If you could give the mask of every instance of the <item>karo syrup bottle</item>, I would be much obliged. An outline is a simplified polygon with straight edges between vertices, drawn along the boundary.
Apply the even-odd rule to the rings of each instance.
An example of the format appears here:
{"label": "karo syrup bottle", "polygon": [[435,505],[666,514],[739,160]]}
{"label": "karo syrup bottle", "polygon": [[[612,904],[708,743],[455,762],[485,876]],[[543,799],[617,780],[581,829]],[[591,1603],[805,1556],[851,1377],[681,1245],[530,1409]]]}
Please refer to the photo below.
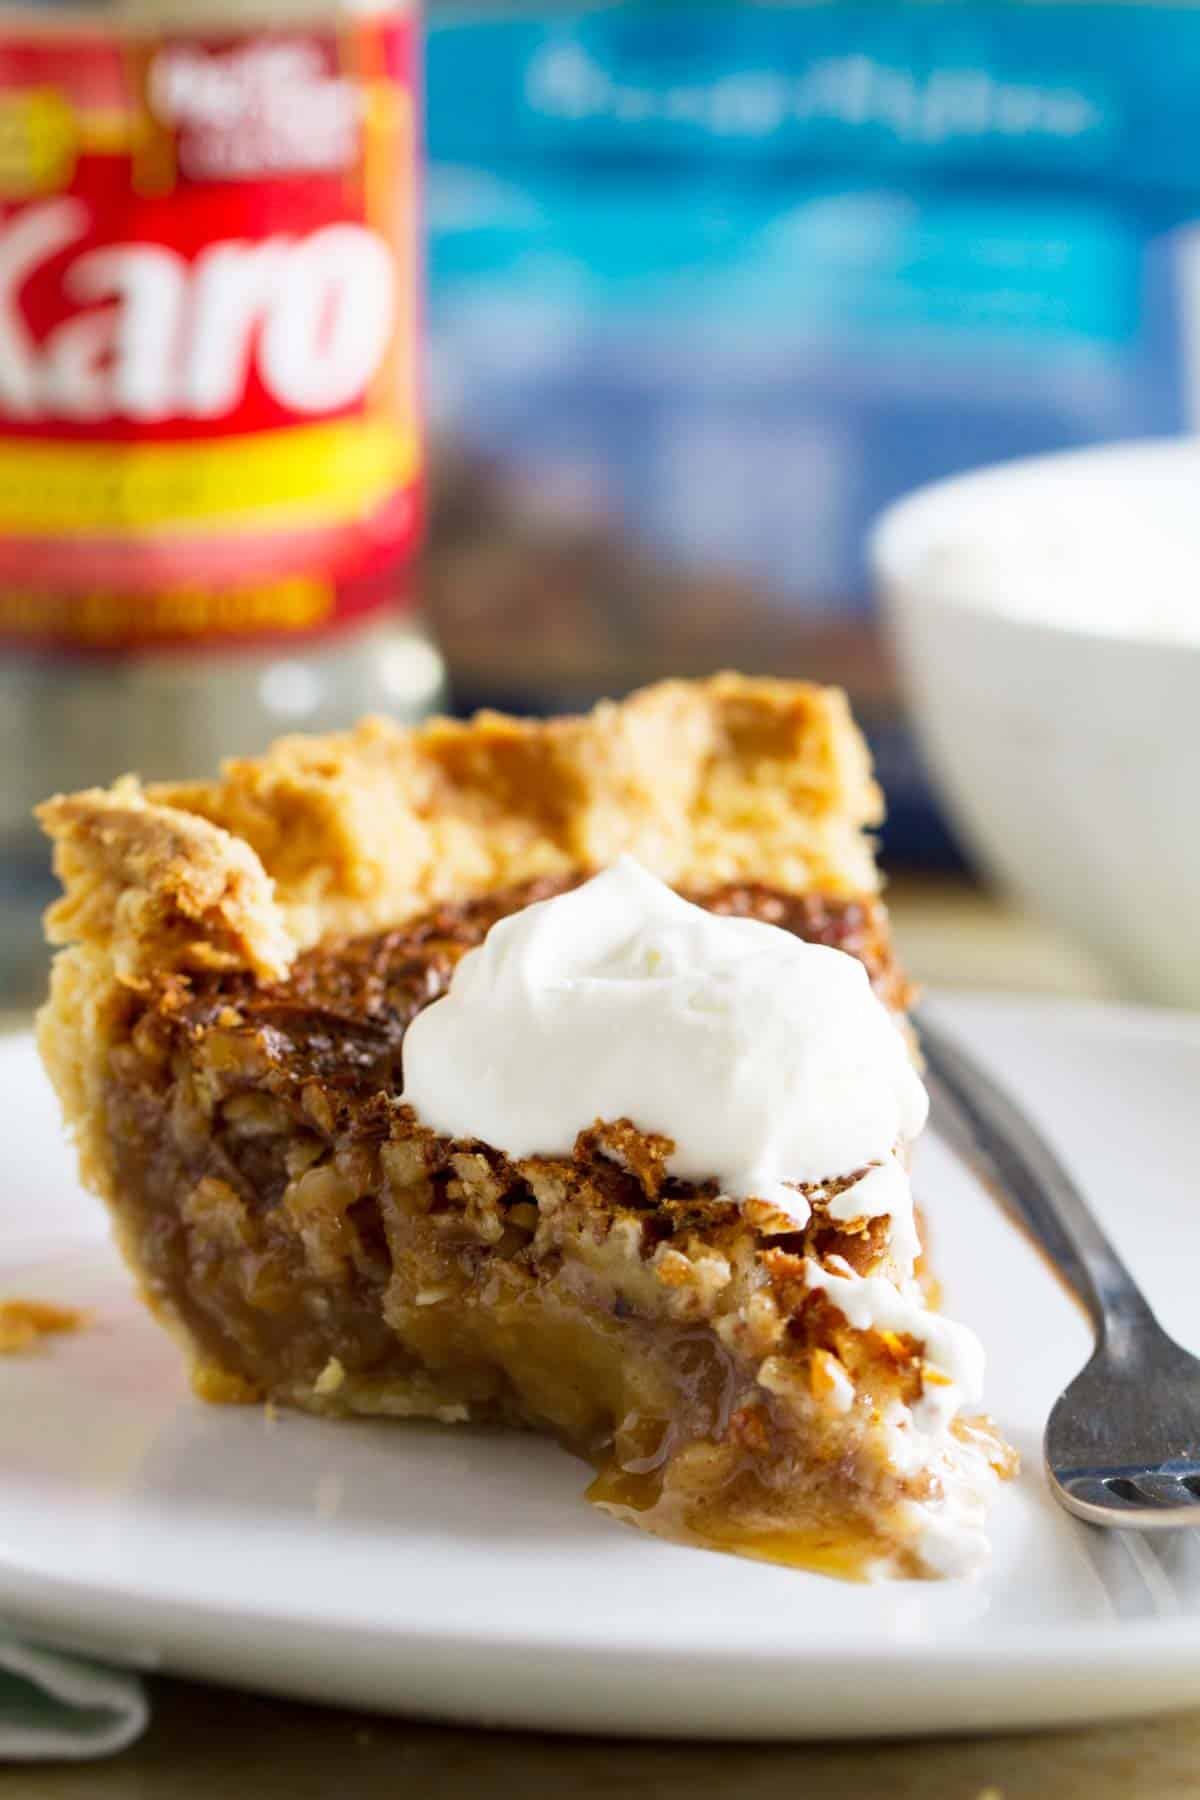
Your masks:
{"label": "karo syrup bottle", "polygon": [[41,797],[134,772],[149,779],[211,774],[223,755],[255,753],[283,731],[335,729],[370,711],[416,719],[441,700],[443,663],[409,604],[408,579],[421,513],[421,441],[418,399],[418,37],[414,10],[382,0],[107,0],[107,4],[15,6],[0,0],[0,1007],[27,999],[42,981],[38,917],[51,891],[46,854],[29,812]]}

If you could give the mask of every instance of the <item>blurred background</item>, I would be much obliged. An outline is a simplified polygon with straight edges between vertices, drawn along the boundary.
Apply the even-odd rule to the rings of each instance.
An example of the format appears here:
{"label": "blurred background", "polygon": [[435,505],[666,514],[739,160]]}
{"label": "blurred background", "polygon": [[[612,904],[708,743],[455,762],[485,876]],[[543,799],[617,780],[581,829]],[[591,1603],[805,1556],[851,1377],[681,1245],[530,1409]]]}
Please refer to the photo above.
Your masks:
{"label": "blurred background", "polygon": [[[0,778],[10,997],[37,961],[17,917],[45,894],[44,862],[24,818],[43,792],[138,769],[147,775],[192,776],[289,728],[327,728],[374,709],[415,717],[430,707],[570,710],[652,679],[729,667],[845,684],[873,747],[890,806],[884,840],[896,908],[916,962],[937,977],[1100,993],[1140,991],[1136,974],[1096,958],[1061,915],[1054,932],[978,890],[979,835],[927,774],[868,570],[867,531],[888,503],[933,480],[1014,457],[1191,430],[1200,389],[1200,10],[1127,4],[745,3],[454,5],[432,0],[411,69],[373,47],[375,95],[424,88],[425,133],[383,132],[375,160],[391,158],[387,230],[424,265],[425,298],[412,345],[425,398],[424,522],[377,532],[369,600],[327,619],[319,607],[241,639],[227,628],[234,583],[214,642],[182,652],[172,640],[48,638],[36,596],[71,584],[41,541],[27,566],[8,558],[26,625],[0,603]],[[31,147],[64,128],[53,107],[27,98],[71,86],[63,62],[28,61],[28,9],[6,26],[0,168],[8,226],[28,212]],[[330,57],[327,79],[367,78],[368,50],[346,63],[344,15],[333,0],[241,10],[193,0],[188,29],[209,58],[302,28]],[[232,179],[228,162],[202,149],[259,114],[199,107],[185,78],[137,90],[180,153],[160,194],[169,236],[194,190]],[[77,430],[129,443],[145,425],[80,425]],[[328,177],[293,150],[291,183]],[[0,381],[0,410],[21,433],[20,403]],[[137,30],[159,32],[164,8],[141,5]],[[93,13],[128,30],[128,6]]]}
{"label": "blurred background", "polygon": [[933,478],[1008,457],[1107,439],[1181,430],[1188,424],[1190,213],[1200,199],[1200,158],[1188,145],[1200,60],[1200,17],[1075,5],[889,4],[864,5],[646,4],[430,12],[428,34],[431,518],[424,588],[460,704],[572,707],[650,677],[736,665],[845,683],[870,734],[891,805],[885,845],[895,861],[945,864],[957,853],[916,760],[872,604],[863,548],[869,523],[887,502]]}

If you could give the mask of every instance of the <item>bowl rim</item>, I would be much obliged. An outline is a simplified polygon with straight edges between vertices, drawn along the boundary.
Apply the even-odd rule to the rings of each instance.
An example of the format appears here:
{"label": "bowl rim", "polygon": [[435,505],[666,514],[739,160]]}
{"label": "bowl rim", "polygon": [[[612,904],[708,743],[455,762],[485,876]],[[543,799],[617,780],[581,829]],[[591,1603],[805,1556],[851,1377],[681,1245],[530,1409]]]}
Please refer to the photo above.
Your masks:
{"label": "bowl rim", "polygon": [[1129,655],[1166,652],[1181,658],[1200,657],[1200,633],[1195,640],[1113,630],[1072,619],[1031,617],[980,600],[966,589],[942,588],[935,596],[923,591],[911,565],[927,532],[927,524],[958,503],[958,496],[1021,485],[1029,476],[1066,467],[1173,461],[1188,456],[1195,462],[1200,489],[1200,435],[1200,431],[1080,446],[1000,460],[924,483],[889,503],[872,521],[865,538],[865,556],[875,589],[889,606],[901,598],[946,613],[964,613],[1011,631],[1035,633],[1098,646],[1112,646]]}

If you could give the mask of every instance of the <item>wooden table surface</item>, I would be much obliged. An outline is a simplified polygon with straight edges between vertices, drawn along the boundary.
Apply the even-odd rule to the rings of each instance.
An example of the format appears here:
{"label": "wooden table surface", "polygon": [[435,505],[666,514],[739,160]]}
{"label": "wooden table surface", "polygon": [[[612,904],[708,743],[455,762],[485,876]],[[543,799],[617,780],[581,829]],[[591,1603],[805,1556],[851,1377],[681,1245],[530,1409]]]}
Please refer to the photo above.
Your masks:
{"label": "wooden table surface", "polygon": [[1200,1715],[1073,1732],[976,1739],[800,1746],[694,1745],[507,1734],[446,1728],[330,1711],[161,1679],[151,1685],[155,1720],[139,1745],[107,1763],[0,1770],[2,1800],[260,1800],[986,1800],[1194,1800],[1200,1790]]}
{"label": "wooden table surface", "polygon": [[[203,1800],[222,1793],[239,1800],[341,1800],[343,1796],[397,1800],[543,1800],[643,1800],[809,1800],[1094,1800],[1200,1800],[1200,1714],[1069,1732],[867,1745],[719,1746],[583,1739],[463,1730],[328,1710],[158,1678],[150,1683],[154,1722],[142,1742],[106,1763],[0,1768],[0,1800]],[[1116,995],[1106,975],[1070,944],[966,884],[908,880],[895,883],[889,895],[901,945],[913,973],[927,983],[1102,998]]]}

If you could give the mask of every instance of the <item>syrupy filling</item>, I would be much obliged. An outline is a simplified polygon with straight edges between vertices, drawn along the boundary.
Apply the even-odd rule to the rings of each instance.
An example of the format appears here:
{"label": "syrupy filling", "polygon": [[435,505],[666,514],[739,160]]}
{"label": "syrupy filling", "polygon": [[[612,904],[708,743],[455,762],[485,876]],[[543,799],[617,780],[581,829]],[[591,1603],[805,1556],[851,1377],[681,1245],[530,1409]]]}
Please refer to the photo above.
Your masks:
{"label": "syrupy filling", "polygon": [[[379,1304],[394,1271],[376,1195],[382,1181],[379,1150],[395,1130],[404,1033],[415,1013],[445,992],[456,963],[501,917],[573,886],[581,876],[541,880],[465,903],[441,906],[393,930],[318,945],[300,956],[286,980],[268,986],[245,974],[169,976],[152,992],[133,998],[125,1041],[114,1051],[107,1103],[125,1227],[137,1234],[142,1268],[221,1363],[259,1383],[265,1359],[283,1380],[302,1380],[335,1354],[348,1366],[375,1367],[398,1354]],[[884,910],[877,901],[779,893],[741,883],[691,897],[715,911],[755,917],[858,956],[888,1004],[902,1004],[906,987],[889,948]],[[655,1242],[679,1230],[678,1203],[704,1194],[667,1182],[661,1206],[649,1210],[637,1180],[602,1154],[589,1172],[599,1203],[633,1206]],[[334,1320],[319,1298],[335,1277],[338,1303]],[[857,1235],[841,1246],[853,1256],[863,1248]]]}
{"label": "syrupy filling", "polygon": [[[572,877],[548,877],[463,903],[445,904],[397,928],[360,937],[324,942],[300,955],[285,982],[262,986],[249,976],[191,977],[186,983],[166,984],[151,1003],[184,1032],[205,1030],[232,1008],[238,1028],[262,1034],[274,1068],[335,1084],[339,1091],[364,1093],[400,1088],[400,1054],[405,1029],[418,1011],[445,992],[456,963],[502,917],[576,886],[587,877],[582,872]],[[879,900],[815,894],[789,895],[758,884],[735,883],[702,892],[684,890],[685,897],[714,913],[752,918],[780,927],[809,942],[843,950],[863,963],[881,1000],[894,1011],[903,1010],[910,992],[890,947],[885,910]]]}
{"label": "syrupy filling", "polygon": [[[273,986],[243,976],[173,975],[131,1000],[127,1030],[113,1053],[106,1099],[120,1234],[154,1304],[183,1328],[198,1352],[197,1387],[212,1398],[271,1397],[323,1412],[505,1420],[547,1428],[601,1467],[592,1497],[679,1537],[846,1570],[847,1544],[880,1549],[873,1521],[880,1499],[922,1498],[923,1472],[907,1484],[858,1450],[841,1401],[851,1388],[878,1417],[921,1398],[920,1346],[879,1334],[852,1333],[837,1309],[803,1282],[805,1258],[836,1259],[858,1274],[888,1269],[887,1217],[834,1221],[818,1201],[804,1230],[748,1214],[709,1185],[678,1182],[665,1171],[669,1147],[619,1120],[580,1134],[573,1157],[513,1163],[489,1145],[436,1138],[398,1100],[404,1033],[415,1014],[445,991],[457,960],[502,916],[575,883],[546,879],[466,904],[440,907],[394,930],[316,946]],[[712,911],[747,915],[858,956],[884,1002],[899,1011],[907,998],[878,901],[780,893],[741,883],[687,896]]]}

